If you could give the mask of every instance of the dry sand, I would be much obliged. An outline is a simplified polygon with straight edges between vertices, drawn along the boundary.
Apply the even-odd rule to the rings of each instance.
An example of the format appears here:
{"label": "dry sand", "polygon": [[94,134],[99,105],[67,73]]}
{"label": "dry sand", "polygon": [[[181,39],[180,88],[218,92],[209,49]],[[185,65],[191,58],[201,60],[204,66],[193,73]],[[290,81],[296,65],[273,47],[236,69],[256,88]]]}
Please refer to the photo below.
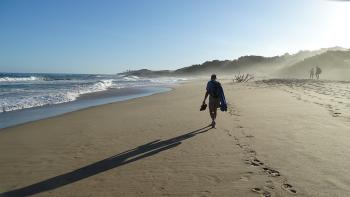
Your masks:
{"label": "dry sand", "polygon": [[142,98],[95,107],[6,129],[0,130],[0,192],[2,196],[36,195],[41,196],[267,196],[350,196],[350,128],[350,122],[331,116],[328,110],[316,104],[296,99],[282,88],[257,85],[233,85],[228,82],[223,84],[229,104],[229,111],[225,113],[219,112],[216,130],[205,128],[210,122],[208,112],[199,112],[199,106],[204,95],[205,81],[183,84],[172,91]]}

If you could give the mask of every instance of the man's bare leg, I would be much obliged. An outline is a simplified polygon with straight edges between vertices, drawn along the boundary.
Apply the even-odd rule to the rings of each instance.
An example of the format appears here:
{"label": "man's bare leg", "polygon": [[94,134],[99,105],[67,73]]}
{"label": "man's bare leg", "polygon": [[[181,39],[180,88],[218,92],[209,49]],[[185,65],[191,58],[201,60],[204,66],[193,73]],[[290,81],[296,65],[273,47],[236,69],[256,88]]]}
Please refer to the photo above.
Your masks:
{"label": "man's bare leg", "polygon": [[214,129],[216,122],[215,124],[216,115],[216,111],[217,110],[213,109],[208,110],[210,111],[210,115],[212,120],[212,123],[211,125]]}
{"label": "man's bare leg", "polygon": [[210,116],[213,122],[215,119],[215,118],[213,110],[208,111],[210,112]]}

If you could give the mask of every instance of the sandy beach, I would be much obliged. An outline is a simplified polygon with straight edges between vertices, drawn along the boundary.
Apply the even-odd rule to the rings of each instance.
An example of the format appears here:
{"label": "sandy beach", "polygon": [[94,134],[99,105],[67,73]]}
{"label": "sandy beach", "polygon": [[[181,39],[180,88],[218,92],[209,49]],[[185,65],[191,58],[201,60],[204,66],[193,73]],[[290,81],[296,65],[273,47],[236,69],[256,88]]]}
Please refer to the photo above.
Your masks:
{"label": "sandy beach", "polygon": [[[233,84],[229,81],[223,81],[226,97],[229,103],[229,111],[218,113],[217,128],[213,129],[207,127],[210,122],[208,111],[200,112],[199,108],[205,92],[205,81],[195,81],[177,86],[172,91],[141,98],[94,107],[5,129],[0,130],[0,196],[24,196],[28,195],[47,196],[350,196],[350,143],[350,122],[345,118],[330,113],[329,104],[320,105],[320,101],[313,102],[314,97],[303,99],[296,98],[296,92],[274,84]],[[339,104],[338,109],[345,106]]]}

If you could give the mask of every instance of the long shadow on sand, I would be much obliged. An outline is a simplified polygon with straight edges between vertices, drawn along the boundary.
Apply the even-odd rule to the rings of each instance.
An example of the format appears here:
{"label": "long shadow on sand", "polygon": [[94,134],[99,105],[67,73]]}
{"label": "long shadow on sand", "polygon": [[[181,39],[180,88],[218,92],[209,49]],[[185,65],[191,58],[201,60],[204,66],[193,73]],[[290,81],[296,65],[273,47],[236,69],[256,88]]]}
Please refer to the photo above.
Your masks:
{"label": "long shadow on sand", "polygon": [[139,160],[153,155],[171,148],[173,148],[181,144],[183,141],[193,137],[198,134],[206,132],[212,128],[208,126],[170,139],[164,140],[156,140],[127,151],[118,154],[113,156],[91,164],[70,172],[45,180],[25,187],[6,192],[0,194],[0,196],[25,196],[37,194],[46,191],[58,188],[95,175],[102,172]]}

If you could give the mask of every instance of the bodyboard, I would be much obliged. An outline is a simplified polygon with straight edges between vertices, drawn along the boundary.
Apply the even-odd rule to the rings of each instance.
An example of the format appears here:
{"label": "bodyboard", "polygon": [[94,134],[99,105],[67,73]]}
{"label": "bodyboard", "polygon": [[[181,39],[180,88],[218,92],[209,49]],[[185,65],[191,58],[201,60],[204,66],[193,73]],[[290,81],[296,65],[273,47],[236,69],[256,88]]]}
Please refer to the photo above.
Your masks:
{"label": "bodyboard", "polygon": [[223,89],[221,85],[219,86],[220,98],[220,110],[223,111],[227,111],[227,105]]}

